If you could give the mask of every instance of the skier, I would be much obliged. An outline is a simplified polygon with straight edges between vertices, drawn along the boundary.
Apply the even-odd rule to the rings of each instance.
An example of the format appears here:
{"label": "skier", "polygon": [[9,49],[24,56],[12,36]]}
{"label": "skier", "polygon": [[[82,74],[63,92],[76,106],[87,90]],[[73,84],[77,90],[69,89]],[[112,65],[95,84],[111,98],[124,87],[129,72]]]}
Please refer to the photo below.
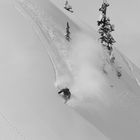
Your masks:
{"label": "skier", "polygon": [[65,37],[67,41],[70,41],[71,37],[70,39],[70,27],[68,22],[67,21],[66,33]]}
{"label": "skier", "polygon": [[72,6],[69,5],[67,0],[66,0],[65,5],[65,7],[64,8],[68,11],[72,13],[75,11],[72,10]]}
{"label": "skier", "polygon": [[71,95],[71,93],[69,89],[67,88],[65,88],[61,90],[57,93],[59,94],[63,93],[63,96],[66,101],[70,99]]}

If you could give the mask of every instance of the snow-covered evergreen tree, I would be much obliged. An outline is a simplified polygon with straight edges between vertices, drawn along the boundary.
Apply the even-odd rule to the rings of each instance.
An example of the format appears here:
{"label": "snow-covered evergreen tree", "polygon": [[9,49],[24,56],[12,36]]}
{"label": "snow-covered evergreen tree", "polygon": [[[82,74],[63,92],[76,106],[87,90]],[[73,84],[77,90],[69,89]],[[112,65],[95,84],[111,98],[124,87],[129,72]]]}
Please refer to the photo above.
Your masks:
{"label": "snow-covered evergreen tree", "polygon": [[[107,8],[110,5],[106,2],[108,1],[103,0],[103,3],[100,9],[98,10],[101,12],[101,16],[99,20],[98,19],[97,23],[99,27],[98,31],[100,35],[100,38],[99,38],[103,47],[105,47],[105,50],[106,48],[108,52],[110,57],[109,57],[111,65],[115,63],[115,55],[114,57],[112,52],[113,50],[113,45],[116,41],[115,40],[111,34],[112,31],[114,31],[114,25],[111,24],[110,21],[109,17],[106,16]],[[119,67],[118,69],[116,69],[117,76],[119,79],[122,75]]]}
{"label": "snow-covered evergreen tree", "polygon": [[112,35],[111,34],[112,31],[114,31],[114,24],[113,26],[110,22],[110,19],[106,16],[107,8],[109,5],[107,2],[107,1],[104,0],[102,5],[100,9],[98,10],[101,11],[101,16],[100,20],[97,21],[98,27],[99,25],[99,29],[98,31],[100,35],[100,39],[103,46],[105,46],[109,53],[110,56],[111,54],[113,49],[112,47],[115,42],[116,42]]}
{"label": "snow-covered evergreen tree", "polygon": [[70,35],[70,27],[68,21],[67,23],[66,29],[66,33],[65,37],[67,41],[70,41],[71,40]]}

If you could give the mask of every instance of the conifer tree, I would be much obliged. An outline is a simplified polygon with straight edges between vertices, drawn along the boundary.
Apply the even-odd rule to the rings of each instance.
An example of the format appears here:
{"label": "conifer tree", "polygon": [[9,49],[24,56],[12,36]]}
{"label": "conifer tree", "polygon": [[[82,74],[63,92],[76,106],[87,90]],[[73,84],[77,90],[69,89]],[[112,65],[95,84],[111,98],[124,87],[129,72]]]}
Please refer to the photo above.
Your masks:
{"label": "conifer tree", "polygon": [[71,40],[70,35],[70,27],[68,21],[67,23],[66,29],[66,33],[65,37],[67,41],[70,41]]}
{"label": "conifer tree", "polygon": [[[106,0],[103,0],[103,3],[100,9],[98,10],[101,12],[101,16],[100,20],[97,21],[97,23],[99,27],[98,31],[100,35],[100,38],[99,38],[101,42],[102,45],[108,50],[110,58],[110,63],[113,64],[114,64],[115,58],[112,54],[113,48],[114,47],[112,47],[115,42],[116,42],[112,35],[111,34],[112,31],[114,31],[114,24],[113,26],[110,22],[110,19],[106,16],[107,8],[109,5]],[[120,70],[118,69],[116,69],[118,79],[119,78],[122,76],[122,75]]]}
{"label": "conifer tree", "polygon": [[100,35],[100,39],[103,46],[105,46],[109,53],[110,56],[111,54],[113,49],[112,47],[115,42],[116,42],[111,34],[112,31],[114,31],[114,24],[113,26],[110,22],[110,19],[106,16],[107,8],[109,5],[107,2],[107,1],[104,0],[102,5],[100,9],[99,10],[101,13],[101,19],[97,21],[98,27],[99,25],[99,29],[98,31]]}

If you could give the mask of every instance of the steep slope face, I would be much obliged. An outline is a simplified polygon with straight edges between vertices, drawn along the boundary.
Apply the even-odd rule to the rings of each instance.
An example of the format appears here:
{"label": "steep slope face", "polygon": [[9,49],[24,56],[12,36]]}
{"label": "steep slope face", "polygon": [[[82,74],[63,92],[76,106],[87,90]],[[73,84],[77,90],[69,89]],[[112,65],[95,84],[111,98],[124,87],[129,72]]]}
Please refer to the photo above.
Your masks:
{"label": "steep slope face", "polygon": [[54,82],[54,76],[53,69],[51,65],[50,60],[44,49],[42,44],[38,37],[32,28],[30,22],[23,17],[14,7],[13,1],[9,0],[0,0],[0,7],[1,10],[0,15],[1,19],[0,26],[0,59],[0,124],[0,140],[67,140],[76,139],[85,140],[85,139],[89,140],[93,139],[100,140],[107,140],[107,138],[80,116],[71,109],[64,105],[61,100],[57,94],[53,84]]}
{"label": "steep slope face", "polygon": [[[122,55],[118,50],[114,48],[113,53],[115,60],[113,63],[111,63],[107,51],[102,47],[98,41],[98,36],[96,32],[91,28],[86,26],[84,23],[80,22],[76,16],[62,9],[57,8],[54,4],[48,1],[42,1],[40,2],[48,7],[44,7],[46,13],[42,13],[39,11],[37,13],[32,5],[26,1],[20,4],[25,11],[30,15],[42,40],[47,47],[48,52],[52,61],[56,75],[56,80],[55,85],[58,90],[66,87],[70,88],[72,94],[71,98],[67,104],[72,107],[76,110],[83,116],[92,124],[96,126],[105,135],[111,139],[115,140],[134,139],[140,139],[140,132],[139,134],[140,127],[139,120],[140,116],[139,101],[140,94],[139,79],[139,69]],[[70,24],[71,40],[69,43],[65,38],[66,31],[65,30],[67,21]],[[118,72],[122,73],[121,77],[118,77]]]}
{"label": "steep slope face", "polygon": [[[116,68],[116,63],[113,67],[108,64],[106,65],[109,65],[107,69],[106,82],[103,86],[99,87],[102,92],[104,98],[105,97],[102,101],[97,100],[96,98],[85,99],[80,103],[76,106],[74,106],[78,112],[97,127],[104,134],[110,138],[115,140],[119,139],[123,140],[124,139],[139,139],[140,135],[139,133],[140,127],[139,120],[140,114],[140,110],[139,106],[140,102],[139,98],[140,90],[138,82],[138,75],[137,77],[139,70],[135,73],[136,69],[130,62],[129,66],[128,64],[124,57],[121,57],[117,51],[115,57],[117,54],[116,61],[121,68],[121,70],[119,67],[119,72],[120,70],[122,74],[122,78],[118,79],[116,74],[116,70],[118,67]],[[130,70],[130,63],[132,65],[131,66],[134,70],[132,71]],[[105,103],[104,105],[106,98],[108,102],[107,106]]]}
{"label": "steep slope face", "polygon": [[[30,70],[30,66],[29,69],[30,73],[26,73],[28,78],[29,75],[30,80],[29,82],[25,81],[22,85],[27,91],[26,93],[22,92],[18,95],[16,91],[13,95],[14,97],[18,98],[20,103],[16,107],[13,105],[11,110],[15,109],[17,111],[12,115],[18,114],[16,118],[14,117],[14,121],[11,119],[14,123],[15,121],[18,128],[22,128],[27,139],[39,139],[43,140],[46,139],[53,140],[58,139],[65,140],[65,139],[69,140],[74,139],[79,140],[77,139],[83,140],[87,139],[88,140],[92,139],[103,140],[109,139],[103,135],[98,129],[90,124],[78,114],[74,111],[63,104],[61,98],[57,94],[54,88],[51,91],[52,86],[51,84],[54,77],[52,75],[51,80],[49,80],[53,70],[48,72],[45,68],[51,68],[47,61],[47,58],[42,58],[45,53],[45,49],[41,48],[41,46],[37,44],[37,47],[33,42],[32,51],[27,45],[27,53],[30,49],[31,57],[32,60],[32,54],[35,48],[38,47],[38,53],[34,56],[38,58],[41,54],[41,60],[35,59],[35,62],[30,63],[31,67],[37,61],[41,66],[37,64],[33,68],[35,69]],[[69,74],[62,60],[57,51],[56,47],[58,42],[52,42],[52,38],[56,32],[61,45],[61,37],[57,32],[59,28],[58,29],[48,23],[52,23],[50,19],[46,15],[47,24],[43,24],[44,22],[37,16],[36,12],[39,14],[37,10],[33,7],[32,3],[20,3],[23,8],[27,8],[26,11],[30,16],[33,20],[27,20],[27,22],[32,21],[33,25],[37,25],[35,27],[41,36],[42,41],[49,52],[50,56],[53,60],[53,63],[58,63],[55,68],[64,67],[64,69],[58,69],[56,76],[63,75],[63,73]],[[47,6],[50,6],[47,0],[45,0]],[[38,83],[33,86],[28,83],[34,83]],[[37,75],[35,71],[37,69],[42,69],[38,71]],[[39,80],[36,81],[36,77],[40,77]],[[35,72],[30,76],[32,70]],[[39,51],[43,52],[38,56]],[[27,84],[30,90],[26,89]],[[54,28],[56,31],[50,30]],[[11,115],[6,115],[10,118]],[[39,89],[43,89],[40,92]],[[23,97],[24,101],[21,101]],[[55,12],[58,13],[59,10]],[[16,122],[18,121],[20,117],[20,121]],[[61,62],[60,64],[57,62]],[[45,73],[44,75],[44,71],[46,71]],[[27,104],[23,103],[26,102]],[[20,84],[20,78],[19,81]]]}

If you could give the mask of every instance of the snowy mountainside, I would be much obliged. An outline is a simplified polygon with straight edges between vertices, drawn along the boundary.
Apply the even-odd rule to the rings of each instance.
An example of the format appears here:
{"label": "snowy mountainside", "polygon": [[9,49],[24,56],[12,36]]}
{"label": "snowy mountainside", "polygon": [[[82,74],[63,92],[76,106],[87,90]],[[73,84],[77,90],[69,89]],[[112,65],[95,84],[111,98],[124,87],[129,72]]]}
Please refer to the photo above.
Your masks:
{"label": "snowy mountainside", "polygon": [[[78,112],[86,119],[92,124],[96,126],[101,132],[109,138],[115,140],[125,140],[140,139],[140,106],[140,88],[139,84],[140,76],[140,70],[132,63],[120,52],[114,47],[113,50],[113,56],[115,57],[115,61],[111,64],[108,52],[101,45],[98,40],[98,35],[95,30],[80,21],[74,13],[70,13],[62,8],[63,9],[58,8],[54,3],[48,1],[45,9],[45,13],[34,6],[28,1],[18,1],[19,4],[26,13],[31,20],[35,28],[44,44],[51,59],[54,67],[55,77],[56,82],[55,83],[57,90],[67,87],[69,88],[72,94],[71,99],[66,103]],[[69,43],[65,38],[66,30],[66,23],[69,22],[70,25],[71,39]],[[118,73],[122,73],[120,77],[118,77]]]}

